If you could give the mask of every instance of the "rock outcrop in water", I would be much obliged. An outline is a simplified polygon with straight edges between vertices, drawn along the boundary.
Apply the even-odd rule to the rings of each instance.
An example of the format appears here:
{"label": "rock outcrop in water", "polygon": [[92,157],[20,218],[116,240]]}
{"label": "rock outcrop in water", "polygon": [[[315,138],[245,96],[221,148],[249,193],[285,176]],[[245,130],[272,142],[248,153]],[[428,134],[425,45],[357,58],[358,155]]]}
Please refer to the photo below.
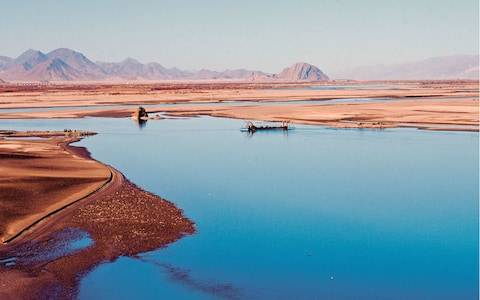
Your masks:
{"label": "rock outcrop in water", "polygon": [[142,106],[138,107],[136,111],[132,114],[132,118],[136,120],[144,120],[148,119],[148,114],[144,107],[140,107]]}

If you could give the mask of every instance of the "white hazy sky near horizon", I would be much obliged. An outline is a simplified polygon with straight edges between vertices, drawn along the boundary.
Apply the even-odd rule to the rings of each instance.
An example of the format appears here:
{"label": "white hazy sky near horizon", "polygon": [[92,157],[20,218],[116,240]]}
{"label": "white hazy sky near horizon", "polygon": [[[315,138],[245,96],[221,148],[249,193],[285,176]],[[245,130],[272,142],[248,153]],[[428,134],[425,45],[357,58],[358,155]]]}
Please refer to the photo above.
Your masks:
{"label": "white hazy sky near horizon", "polygon": [[90,0],[76,1],[46,0],[42,1],[24,0],[20,1],[6,1],[0,4],[0,55],[15,57],[27,49],[32,48],[47,52],[58,47],[66,47],[82,52],[92,60],[119,61],[127,57],[133,57],[143,62],[157,61],[165,66],[186,69],[196,69],[207,68],[219,70],[237,68],[244,68],[275,72],[295,62],[304,61],[317,65],[327,72],[363,65],[401,63],[436,56],[463,54],[479,54],[479,0],[406,0],[400,1],[382,0],[347,1],[300,0],[296,1],[268,0],[263,1],[167,0],[160,1]]}

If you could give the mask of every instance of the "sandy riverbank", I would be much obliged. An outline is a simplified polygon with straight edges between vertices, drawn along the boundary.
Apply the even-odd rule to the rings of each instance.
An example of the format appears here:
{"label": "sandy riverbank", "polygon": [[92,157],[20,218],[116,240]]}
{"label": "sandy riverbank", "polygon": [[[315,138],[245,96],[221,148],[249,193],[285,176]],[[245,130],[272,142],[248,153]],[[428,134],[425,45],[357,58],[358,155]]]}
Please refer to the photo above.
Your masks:
{"label": "sandy riverbank", "polygon": [[[3,242],[0,246],[0,299],[22,299],[75,298],[80,277],[100,263],[114,260],[120,256],[132,256],[164,246],[194,231],[193,223],[184,217],[182,212],[171,203],[141,189],[130,182],[119,172],[90,158],[87,149],[68,145],[72,142],[77,141],[79,137],[63,136],[63,131],[56,134],[50,133],[49,138],[29,140],[10,138],[0,140],[0,183],[2,214],[0,225]],[[68,241],[81,234],[88,235],[92,241],[91,245],[75,251],[68,250]]]}
{"label": "sandy riverbank", "polygon": [[[239,106],[191,105],[187,106],[181,105],[148,107],[148,111],[152,116],[157,113],[175,117],[185,117],[208,116],[264,121],[288,121],[298,124],[319,125],[337,128],[383,128],[408,127],[431,130],[470,131],[479,131],[479,99],[425,99],[421,98],[417,99],[407,98],[407,99],[369,103],[333,104],[302,104],[290,103],[286,105],[243,105]],[[72,118],[95,117],[130,117],[135,108],[80,110],[79,109],[56,111],[0,114],[0,118],[19,119],[42,118]]]}
{"label": "sandy riverbank", "polygon": [[[94,192],[109,182],[112,174],[109,169],[96,161],[83,159],[73,153],[66,150],[65,144],[79,140],[77,137],[61,137],[57,135],[49,139],[33,140],[24,140],[16,139],[0,140],[0,196],[2,208],[0,212],[0,242],[7,242],[29,228],[31,224],[38,222],[52,212],[60,209]],[[12,134],[8,136],[16,136],[19,134]]]}
{"label": "sandy riverbank", "polygon": [[406,100],[375,103],[318,105],[298,104],[263,106],[219,107],[193,107],[161,110],[169,116],[182,117],[207,115],[209,116],[262,121],[288,121],[299,124],[320,125],[338,128],[382,128],[409,127],[432,130],[473,131],[479,131],[478,100],[468,99],[438,100],[413,99],[415,100]]}
{"label": "sandy riverbank", "polygon": [[75,106],[91,106],[129,104],[199,103],[210,102],[241,101],[247,103],[253,101],[277,101],[318,100],[352,98],[376,98],[441,97],[478,97],[478,81],[393,81],[391,82],[334,82],[312,83],[215,83],[155,83],[143,84],[139,83],[131,84],[73,84],[69,83],[52,85],[8,85],[0,86],[0,109]]}
{"label": "sandy riverbank", "polygon": [[[435,130],[449,130],[478,131],[479,119],[478,109],[479,99],[478,81],[409,81],[405,82],[367,82],[327,83],[338,89],[325,89],[325,84],[292,84],[281,83],[275,84],[237,84],[231,83],[171,84],[101,85],[60,85],[31,88],[13,87],[0,90],[0,109],[5,108],[0,114],[0,119],[61,118],[106,117],[129,117],[136,106],[115,108],[105,107],[105,105],[151,105],[146,108],[151,113],[162,113],[173,116],[199,116],[203,115],[254,120],[275,121],[289,120],[293,123],[322,125],[340,128],[374,128],[407,127]],[[305,103],[306,99],[320,101],[347,98],[365,98],[382,99],[371,103],[333,103],[329,104]],[[19,109],[37,107],[64,107],[60,110],[11,112],[7,109],[15,108]],[[236,105],[229,105],[227,101],[237,101]],[[166,107],[164,103],[177,103]],[[225,105],[213,105],[222,101]],[[78,106],[89,106],[86,109]]]}

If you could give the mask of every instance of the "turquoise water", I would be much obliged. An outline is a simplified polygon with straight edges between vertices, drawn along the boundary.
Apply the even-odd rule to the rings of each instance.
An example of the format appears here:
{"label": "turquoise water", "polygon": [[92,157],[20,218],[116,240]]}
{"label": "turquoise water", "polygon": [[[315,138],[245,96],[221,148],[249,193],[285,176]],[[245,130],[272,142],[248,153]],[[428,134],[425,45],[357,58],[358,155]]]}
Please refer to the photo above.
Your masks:
{"label": "turquoise water", "polygon": [[239,132],[242,121],[208,118],[150,121],[142,128],[128,119],[102,119],[88,118],[72,120],[34,120],[0,121],[0,129],[59,129],[70,128],[95,130],[101,134],[83,140],[80,144],[88,147],[94,157],[116,167],[135,183],[174,202],[196,223],[197,233],[182,239],[166,248],[144,254],[139,258],[123,258],[100,266],[81,280],[79,299],[335,299],[478,299],[478,133],[434,132],[407,129],[373,130],[339,130],[301,126],[286,134],[279,132],[260,132],[252,136]]}

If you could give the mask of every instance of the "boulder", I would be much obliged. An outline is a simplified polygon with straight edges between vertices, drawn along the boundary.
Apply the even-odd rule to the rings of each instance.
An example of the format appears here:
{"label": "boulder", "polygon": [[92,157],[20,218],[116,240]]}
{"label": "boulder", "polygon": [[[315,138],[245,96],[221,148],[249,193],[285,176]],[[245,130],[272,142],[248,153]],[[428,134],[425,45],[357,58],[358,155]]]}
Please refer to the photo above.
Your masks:
{"label": "boulder", "polygon": [[148,119],[148,114],[146,110],[142,107],[141,106],[137,108],[136,111],[133,112],[132,117],[133,119],[140,120],[144,120]]}

